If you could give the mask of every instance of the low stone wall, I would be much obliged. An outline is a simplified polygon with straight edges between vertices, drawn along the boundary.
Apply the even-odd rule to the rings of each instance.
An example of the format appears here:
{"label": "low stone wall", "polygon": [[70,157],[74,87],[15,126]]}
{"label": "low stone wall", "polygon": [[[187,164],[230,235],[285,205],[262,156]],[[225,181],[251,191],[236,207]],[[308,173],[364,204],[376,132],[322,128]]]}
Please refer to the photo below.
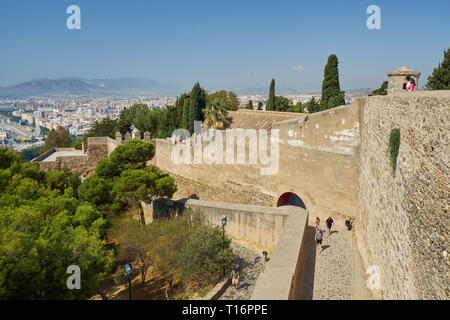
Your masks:
{"label": "low stone wall", "polygon": [[207,294],[200,300],[217,300],[225,291],[230,285],[231,284],[231,280],[230,276],[232,271],[228,271],[225,275],[208,294]]}
{"label": "low stone wall", "polygon": [[146,223],[150,223],[155,219],[180,212],[187,208],[203,211],[207,223],[216,226],[220,226],[221,218],[224,213],[227,217],[226,233],[234,239],[252,243],[271,252],[275,247],[283,231],[286,221],[289,216],[291,207],[280,207],[280,208],[231,203],[223,203],[193,199],[168,200],[160,199],[149,204],[142,201],[142,205]]}
{"label": "low stone wall", "polygon": [[303,285],[297,282],[301,277],[302,267],[302,258],[304,254],[304,250],[306,238],[306,230],[308,223],[308,214],[306,210],[299,208],[290,206],[286,208],[290,213],[282,234],[272,255],[265,269],[259,277],[251,297],[252,300],[279,300],[298,299],[302,294]]}
{"label": "low stone wall", "polygon": [[[39,163],[40,168],[43,170],[56,170],[60,168],[66,167],[73,171],[80,172],[83,177],[88,177],[92,175],[95,170],[98,160],[109,156],[112,151],[117,147],[118,143],[114,140],[108,137],[90,137],[88,140],[87,154],[83,156],[73,156],[59,157],[54,161],[40,161],[49,156],[55,152],[50,152],[44,156],[36,159]],[[56,151],[68,151],[75,150],[74,148],[57,148]]]}
{"label": "low stone wall", "polygon": [[287,207],[279,208],[264,207],[251,205],[228,203],[219,203],[192,199],[187,200],[179,200],[178,203],[184,203],[186,208],[196,209],[200,210],[205,214],[206,222],[212,225],[220,225],[221,218],[224,213],[227,217],[226,233],[232,237],[238,240],[240,239],[253,242],[270,250],[275,247],[282,233],[287,219],[289,215],[289,211]]}
{"label": "low stone wall", "polygon": [[[278,208],[228,203],[219,203],[193,199],[184,199],[180,200],[167,202],[167,206],[173,210],[184,208],[189,208],[195,210],[200,210],[204,213],[207,223],[220,226],[221,217],[224,213],[227,217],[226,234],[238,240],[251,241],[273,252],[266,268],[257,280],[251,299],[262,300],[268,299],[279,300],[295,299],[301,296],[302,285],[298,283],[302,271],[302,259],[304,244],[306,240],[305,234],[308,221],[308,212],[302,208],[290,206],[286,206]],[[214,293],[215,297],[220,294],[216,292],[226,285],[224,281]]]}
{"label": "low stone wall", "polygon": [[52,154],[56,152],[56,150],[52,148],[48,150],[42,154],[35,158],[30,161],[31,162],[38,162],[48,157]]}

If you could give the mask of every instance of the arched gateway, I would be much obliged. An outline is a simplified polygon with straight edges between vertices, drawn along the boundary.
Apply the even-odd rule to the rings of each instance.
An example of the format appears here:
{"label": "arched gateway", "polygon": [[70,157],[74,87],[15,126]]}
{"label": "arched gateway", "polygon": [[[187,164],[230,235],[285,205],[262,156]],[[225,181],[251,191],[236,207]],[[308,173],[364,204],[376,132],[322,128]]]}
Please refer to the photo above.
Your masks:
{"label": "arched gateway", "polygon": [[306,209],[305,203],[303,201],[297,194],[290,192],[284,192],[279,198],[277,202],[277,207],[279,207],[289,205],[300,207]]}

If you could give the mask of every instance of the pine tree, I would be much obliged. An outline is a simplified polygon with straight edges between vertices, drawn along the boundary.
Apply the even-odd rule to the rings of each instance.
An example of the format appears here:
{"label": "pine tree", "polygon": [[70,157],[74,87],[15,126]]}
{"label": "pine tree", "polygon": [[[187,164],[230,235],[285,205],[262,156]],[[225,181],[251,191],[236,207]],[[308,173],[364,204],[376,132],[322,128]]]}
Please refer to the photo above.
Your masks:
{"label": "pine tree", "polygon": [[372,91],[373,95],[387,95],[388,81],[384,81],[381,86],[380,88],[376,89],[375,89]]}
{"label": "pine tree", "polygon": [[51,129],[46,139],[45,144],[41,147],[40,152],[41,150],[41,154],[54,147],[70,147],[72,143],[72,139],[70,135],[67,130],[60,126],[59,127],[58,125],[57,130]]}
{"label": "pine tree", "polygon": [[249,101],[245,108],[251,110],[253,110],[253,104],[252,100],[249,100]]}
{"label": "pine tree", "polygon": [[338,60],[337,55],[333,54],[329,56],[327,64],[324,70],[324,79],[322,85],[322,94],[320,102],[320,110],[324,110],[336,107],[337,106],[345,104],[344,92],[340,90],[339,76],[338,65]]}
{"label": "pine tree", "polygon": [[442,63],[439,63],[438,67],[434,69],[432,75],[428,77],[428,81],[426,86],[428,90],[450,90],[450,48],[444,51],[444,58]]}
{"label": "pine tree", "polygon": [[303,109],[307,108],[306,109],[308,113],[312,113],[319,112],[320,110],[320,104],[318,101],[317,102],[313,96],[310,100],[303,105]]}
{"label": "pine tree", "polygon": [[266,105],[266,111],[271,111],[275,110],[275,79],[272,79],[270,86],[269,95]]}

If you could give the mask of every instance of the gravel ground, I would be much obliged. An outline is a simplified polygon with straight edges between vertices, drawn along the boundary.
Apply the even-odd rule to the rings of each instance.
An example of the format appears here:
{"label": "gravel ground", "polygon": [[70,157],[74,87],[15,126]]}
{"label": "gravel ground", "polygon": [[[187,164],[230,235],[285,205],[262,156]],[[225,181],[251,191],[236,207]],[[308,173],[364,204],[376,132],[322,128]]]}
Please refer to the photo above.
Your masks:
{"label": "gravel ground", "polygon": [[234,264],[239,263],[241,268],[239,285],[237,289],[231,286],[230,286],[218,300],[249,300],[254,287],[260,274],[264,269],[265,265],[262,254],[240,244],[233,242],[232,245],[233,251],[235,255]]}

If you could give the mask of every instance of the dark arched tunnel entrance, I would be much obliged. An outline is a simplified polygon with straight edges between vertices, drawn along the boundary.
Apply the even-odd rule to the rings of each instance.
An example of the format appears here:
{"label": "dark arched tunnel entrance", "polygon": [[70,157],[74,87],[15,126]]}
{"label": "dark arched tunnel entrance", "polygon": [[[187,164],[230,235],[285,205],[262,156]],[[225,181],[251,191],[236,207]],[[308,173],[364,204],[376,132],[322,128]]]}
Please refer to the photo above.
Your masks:
{"label": "dark arched tunnel entrance", "polygon": [[277,207],[285,206],[288,205],[300,207],[304,209],[306,209],[306,207],[303,201],[297,194],[291,192],[287,192],[282,194],[279,198],[277,202]]}

